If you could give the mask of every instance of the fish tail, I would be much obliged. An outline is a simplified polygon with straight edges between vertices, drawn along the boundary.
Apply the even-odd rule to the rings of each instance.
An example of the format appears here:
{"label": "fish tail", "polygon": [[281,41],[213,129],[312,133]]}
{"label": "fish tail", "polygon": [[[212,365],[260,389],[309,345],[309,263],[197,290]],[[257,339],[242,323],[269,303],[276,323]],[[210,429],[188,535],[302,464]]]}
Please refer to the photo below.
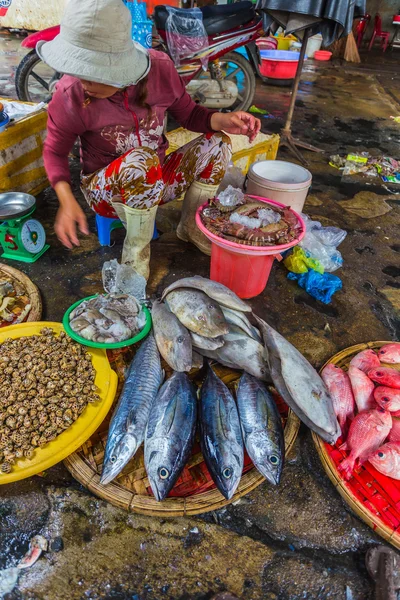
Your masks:
{"label": "fish tail", "polygon": [[356,460],[351,454],[349,457],[342,462],[339,466],[339,470],[342,471],[345,479],[348,480],[351,478],[355,464],[355,460]]}

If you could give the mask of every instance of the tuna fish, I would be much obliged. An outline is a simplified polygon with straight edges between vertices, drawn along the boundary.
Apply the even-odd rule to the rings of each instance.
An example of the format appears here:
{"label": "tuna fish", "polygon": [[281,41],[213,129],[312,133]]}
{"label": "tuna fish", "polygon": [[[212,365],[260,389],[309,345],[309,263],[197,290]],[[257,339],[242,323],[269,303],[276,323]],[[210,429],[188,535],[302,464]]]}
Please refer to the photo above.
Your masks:
{"label": "tuna fish", "polygon": [[218,489],[226,499],[231,499],[237,488],[242,474],[244,458],[244,452],[238,412],[235,402],[228,388],[214,373],[212,369],[208,366],[208,373],[201,390],[200,416],[201,444],[203,456],[209,471]]}
{"label": "tuna fish", "polygon": [[163,300],[170,292],[179,288],[191,288],[199,290],[205,293],[209,297],[213,299],[221,305],[236,310],[244,312],[251,312],[251,307],[242,300],[233,292],[229,288],[217,282],[198,276],[180,279],[169,286],[163,291],[162,298]]}
{"label": "tuna fish", "polygon": [[224,341],[224,345],[220,348],[214,351],[197,348],[199,353],[215,360],[226,367],[236,369],[243,370],[263,381],[270,381],[270,376],[268,366],[266,360],[267,357],[265,349],[262,345],[253,339],[248,337],[243,331],[234,325],[230,325],[229,329],[229,333],[223,336]]}
{"label": "tuna fish", "polygon": [[257,379],[245,373],[240,380],[237,392],[237,402],[243,438],[247,452],[259,472],[271,483],[277,485],[280,481],[285,454],[284,438],[281,418],[273,397],[264,385]]}
{"label": "tuna fish", "polygon": [[346,435],[349,423],[354,417],[355,405],[355,401],[349,377],[347,373],[340,368],[333,364],[328,364],[322,371],[321,376],[329,392],[333,402],[334,409],[342,431],[342,435]]}
{"label": "tuna fish", "polygon": [[101,483],[105,485],[109,483],[115,478],[134,455],[143,441],[152,403],[156,397],[164,376],[161,366],[160,358],[154,337],[151,333],[140,347],[135,356],[128,370],[124,386],[110,423],[101,478]]}
{"label": "tuna fish", "polygon": [[374,397],[377,403],[381,406],[387,410],[391,412],[395,412],[400,411],[400,390],[384,386],[378,386],[374,392]]}
{"label": "tuna fish", "polygon": [[259,325],[268,353],[268,359],[271,377],[278,392],[295,413],[307,426],[318,434],[323,439],[329,443],[335,443],[341,433],[340,427],[335,414],[332,400],[322,380],[316,371],[300,352],[282,336],[259,317],[255,317]]}
{"label": "tuna fish", "polygon": [[368,372],[368,377],[373,381],[381,385],[393,388],[400,389],[400,372],[388,367],[378,367],[380,368],[373,369]]}
{"label": "tuna fish", "polygon": [[375,386],[365,373],[356,367],[350,365],[348,372],[356,404],[359,412],[376,407],[373,393],[374,393]]}
{"label": "tuna fish", "polygon": [[400,343],[391,343],[384,346],[378,351],[378,355],[380,359],[383,363],[396,364],[400,363]]}
{"label": "tuna fish", "polygon": [[380,362],[379,358],[375,352],[372,349],[368,349],[361,352],[354,356],[350,362],[350,366],[355,367],[366,373],[371,369],[380,366]]}
{"label": "tuna fish", "polygon": [[350,427],[346,445],[351,454],[339,465],[339,469],[343,472],[345,478],[350,479],[357,460],[361,464],[366,461],[373,452],[382,445],[391,430],[392,424],[392,418],[390,413],[379,406],[378,408],[365,411],[358,414],[354,419]]}
{"label": "tuna fish", "polygon": [[180,372],[190,371],[192,367],[192,343],[189,331],[183,326],[179,320],[169,309],[165,304],[155,300],[152,307],[152,317],[154,334],[158,349],[163,358],[173,370]]}
{"label": "tuna fish", "polygon": [[185,373],[175,373],[162,386],[154,402],[148,422],[145,439],[144,450],[145,467],[155,498],[159,501],[165,499],[175,484],[189,457],[193,445],[196,427],[197,409],[197,396],[195,388]]}
{"label": "tuna fish", "polygon": [[370,455],[368,459],[372,466],[381,473],[391,478],[399,480],[400,478],[400,442],[390,442],[383,445]]}
{"label": "tuna fish", "polygon": [[236,326],[243,330],[249,337],[262,344],[262,339],[260,334],[258,330],[252,325],[246,315],[242,312],[233,310],[222,306],[222,310],[226,320],[228,323]]}
{"label": "tuna fish", "polygon": [[228,327],[220,306],[201,291],[189,289],[177,289],[167,294],[166,301],[170,309],[187,329],[205,337],[215,338],[228,332]]}

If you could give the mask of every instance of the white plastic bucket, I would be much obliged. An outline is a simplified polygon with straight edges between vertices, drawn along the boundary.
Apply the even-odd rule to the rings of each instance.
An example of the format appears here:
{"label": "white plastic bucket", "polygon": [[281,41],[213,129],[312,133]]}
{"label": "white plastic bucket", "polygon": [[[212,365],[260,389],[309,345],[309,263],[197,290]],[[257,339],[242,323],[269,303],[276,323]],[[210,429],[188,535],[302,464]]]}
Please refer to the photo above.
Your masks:
{"label": "white plastic bucket", "polygon": [[296,212],[301,213],[312,181],[312,175],[308,170],[296,164],[284,161],[267,160],[251,164],[248,174],[247,185],[247,193],[251,195],[266,197],[291,207]]}
{"label": "white plastic bucket", "polygon": [[321,48],[323,39],[321,34],[317,34],[317,35],[311,37],[308,41],[306,49],[306,54],[307,54],[309,58],[314,58],[314,54],[315,52],[320,50]]}

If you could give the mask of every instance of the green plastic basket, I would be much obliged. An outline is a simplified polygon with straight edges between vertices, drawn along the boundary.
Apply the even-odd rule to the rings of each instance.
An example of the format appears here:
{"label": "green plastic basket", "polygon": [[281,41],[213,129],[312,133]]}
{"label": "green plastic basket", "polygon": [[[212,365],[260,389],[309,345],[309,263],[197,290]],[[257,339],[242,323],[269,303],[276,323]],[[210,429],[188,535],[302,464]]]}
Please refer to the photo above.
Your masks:
{"label": "green plastic basket", "polygon": [[96,294],[82,299],[73,304],[65,313],[63,319],[63,325],[66,332],[70,337],[79,343],[88,347],[106,349],[117,349],[132,345],[144,339],[149,333],[152,327],[152,320],[150,311],[144,305],[142,307],[146,317],[146,322],[143,328],[136,336],[120,342],[114,343],[103,343],[90,341],[79,335],[72,330],[69,323],[69,318],[72,311],[83,302],[97,297],[100,294]]}

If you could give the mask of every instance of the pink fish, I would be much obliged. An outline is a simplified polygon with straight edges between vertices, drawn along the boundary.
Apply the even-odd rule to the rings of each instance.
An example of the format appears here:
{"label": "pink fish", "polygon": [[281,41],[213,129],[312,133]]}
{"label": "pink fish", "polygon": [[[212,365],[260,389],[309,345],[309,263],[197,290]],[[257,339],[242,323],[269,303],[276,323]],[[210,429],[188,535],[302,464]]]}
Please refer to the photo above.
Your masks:
{"label": "pink fish", "polygon": [[400,389],[396,389],[384,386],[377,386],[374,391],[374,397],[377,403],[388,411],[393,412],[400,411]]}
{"label": "pink fish", "polygon": [[400,343],[391,343],[384,346],[378,351],[378,355],[380,359],[383,363],[395,364],[400,363]]}
{"label": "pink fish", "polygon": [[367,375],[361,370],[354,366],[350,366],[348,372],[356,404],[359,412],[373,408],[376,406],[373,394],[375,387],[374,385]]}
{"label": "pink fish", "polygon": [[394,479],[400,479],[400,442],[389,442],[378,448],[374,453],[369,456],[368,460],[376,470],[385,475]]}
{"label": "pink fish", "polygon": [[346,435],[348,426],[347,421],[354,419],[355,401],[349,377],[345,371],[333,364],[329,364],[322,371],[321,376],[328,390],[333,402],[334,410],[339,422],[342,431],[342,435]]}
{"label": "pink fish", "polygon": [[368,373],[369,370],[380,366],[380,361],[376,353],[372,349],[368,349],[359,353],[355,356],[353,358],[350,362],[350,366],[355,367],[366,373]]}
{"label": "pink fish", "polygon": [[357,460],[361,464],[366,461],[373,452],[382,445],[391,430],[392,424],[392,418],[390,413],[379,406],[378,408],[362,412],[355,417],[351,424],[347,441],[347,447],[350,452],[349,456],[339,465],[339,469],[343,472],[345,479],[350,479]]}
{"label": "pink fish", "polygon": [[[399,418],[392,418],[392,428],[389,434],[388,441],[391,442],[400,442],[400,420]],[[393,413],[392,416],[393,417]]]}
{"label": "pink fish", "polygon": [[368,372],[368,376],[371,380],[376,382],[381,385],[386,386],[393,388],[400,389],[400,372],[388,367],[380,367],[372,369]]}

